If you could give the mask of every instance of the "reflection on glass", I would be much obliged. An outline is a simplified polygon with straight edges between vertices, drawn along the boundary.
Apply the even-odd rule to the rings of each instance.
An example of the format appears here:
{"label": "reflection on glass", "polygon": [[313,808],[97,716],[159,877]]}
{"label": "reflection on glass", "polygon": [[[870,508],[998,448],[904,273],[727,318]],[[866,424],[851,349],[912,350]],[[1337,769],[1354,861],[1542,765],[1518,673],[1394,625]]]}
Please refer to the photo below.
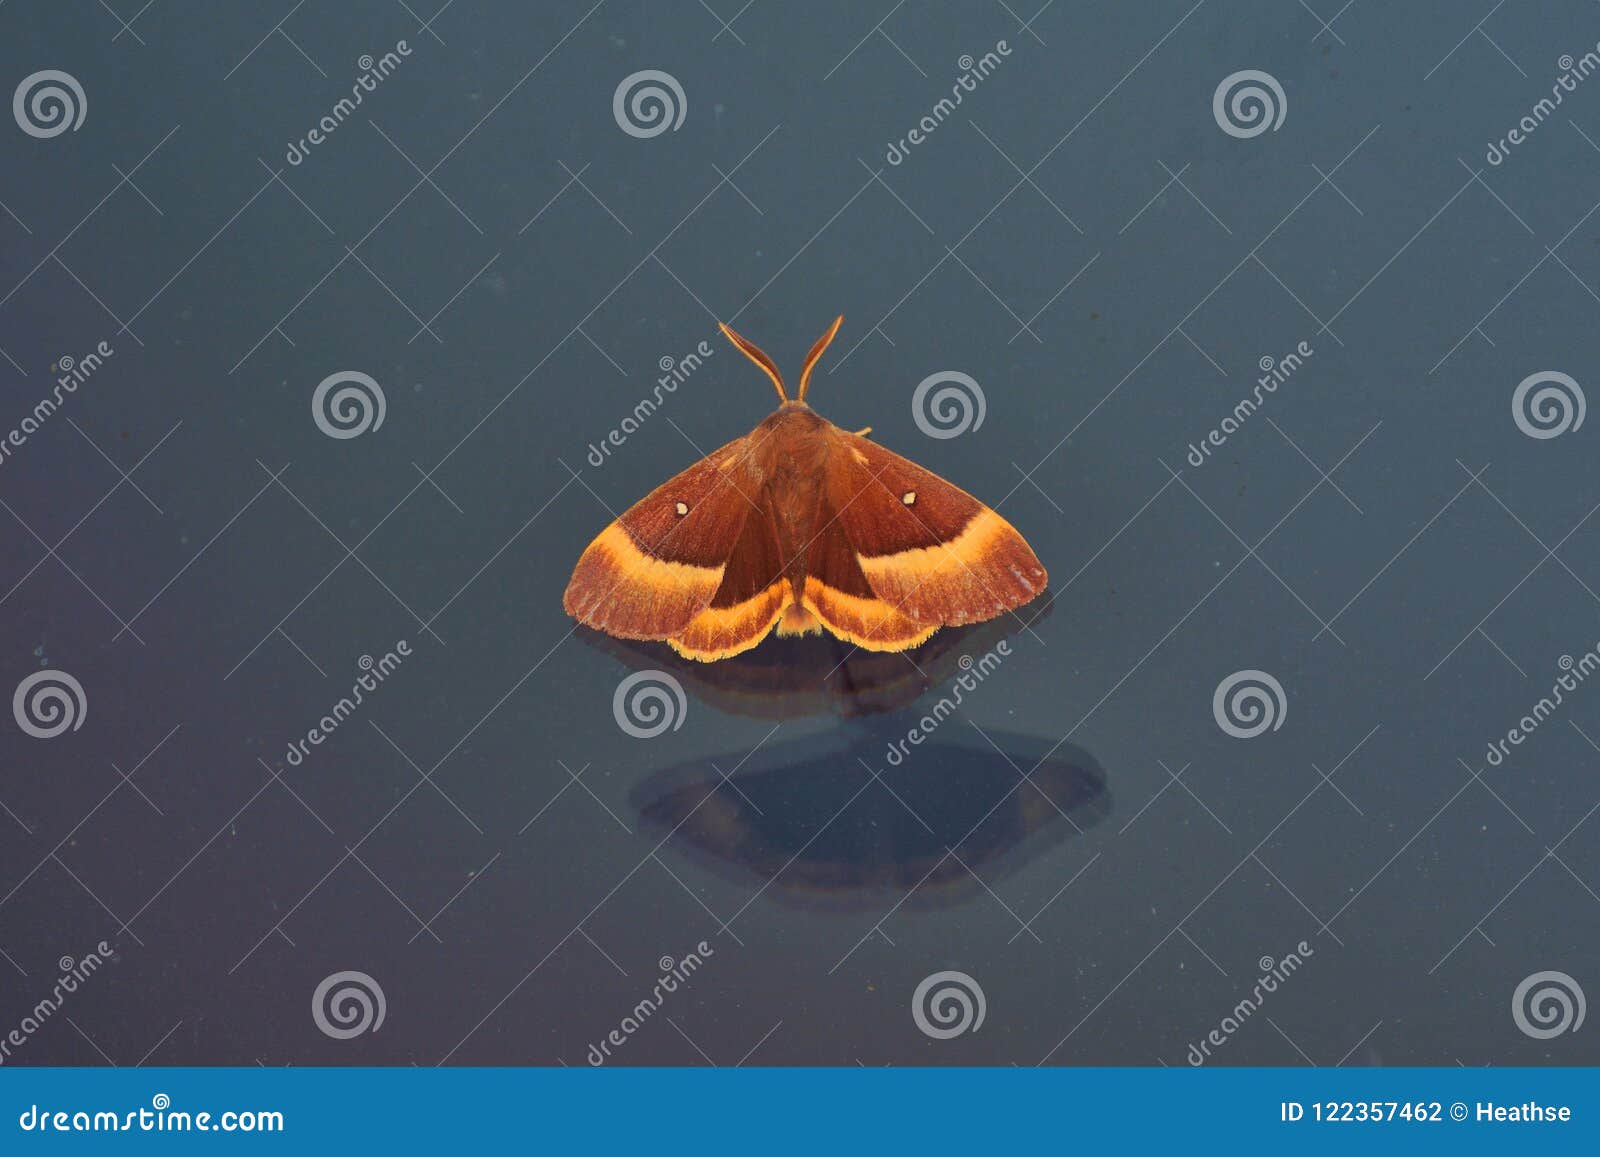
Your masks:
{"label": "reflection on glass", "polygon": [[992,730],[987,737],[953,716],[895,766],[886,755],[921,718],[910,711],[758,753],[727,781],[711,764],[726,769],[738,764],[740,754],[687,764],[655,774],[634,792],[630,801],[640,816],[644,835],[740,884],[757,883],[765,897],[810,908],[851,909],[893,906],[909,893],[910,906],[942,906],[961,902],[983,889],[971,874],[976,871],[990,887],[1054,844],[1087,831],[1111,810],[1104,773],[1088,752],[1064,744],[1048,754],[1050,742]]}

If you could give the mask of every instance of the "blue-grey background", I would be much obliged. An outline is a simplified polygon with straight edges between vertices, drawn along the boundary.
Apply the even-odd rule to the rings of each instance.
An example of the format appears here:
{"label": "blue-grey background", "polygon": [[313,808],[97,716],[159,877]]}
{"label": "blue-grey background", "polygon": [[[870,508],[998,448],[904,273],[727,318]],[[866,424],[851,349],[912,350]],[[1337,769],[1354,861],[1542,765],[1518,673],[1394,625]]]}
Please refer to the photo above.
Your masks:
{"label": "blue-grey background", "polygon": [[[1600,636],[1596,422],[1536,440],[1513,422],[1512,391],[1530,373],[1564,371],[1592,394],[1600,300],[1600,80],[1588,79],[1497,167],[1484,156],[1600,37],[1595,3],[901,3],[506,3],[430,0],[225,4],[13,0],[0,9],[0,89],[48,67],[72,73],[88,98],[79,130],[36,140],[0,117],[0,428],[11,430],[51,388],[53,365],[109,341],[115,353],[0,469],[0,661],[5,695],[37,668],[70,672],[87,697],[81,728],[41,741],[0,716],[0,1033],[20,1023],[55,984],[58,959],[112,943],[116,956],[6,1063],[577,1063],[653,989],[660,960],[710,946],[703,969],[614,1053],[619,1064],[1176,1064],[1251,991],[1260,961],[1309,945],[1304,965],[1214,1056],[1225,1064],[1596,1064],[1597,1026],[1532,1040],[1511,1016],[1517,983],[1549,969],[1600,992],[1600,686],[1584,686],[1498,768],[1485,753]],[[715,332],[728,319],[788,370],[838,312],[847,322],[812,387],[815,406],[1000,507],[1051,570],[1051,601],[929,660],[924,699],[873,714],[849,693],[816,693],[839,656],[773,642],[710,672],[573,631],[559,600],[576,555],[615,512],[768,412],[770,388]],[[675,674],[689,699],[678,729],[646,741],[619,729],[611,698],[625,675],[655,666]],[[371,374],[387,398],[384,425],[344,441],[320,433],[309,404],[319,381],[346,369]],[[960,672],[952,657],[1005,639],[1012,654],[899,769],[884,755]],[[344,969],[369,973],[387,1000],[379,1031],[330,1040],[310,1015],[318,981]],[[987,999],[981,1029],[932,1040],[910,1015],[916,984],[942,969],[968,973]],[[987,398],[982,427],[935,440],[913,421],[912,389],[936,371],[970,373]],[[1212,92],[1239,69],[1268,71],[1286,93],[1281,127],[1239,140],[1213,119]],[[1211,710],[1218,683],[1254,668],[1283,685],[1281,726],[1247,741],[1224,734]],[[621,131],[611,101],[625,76],[664,70],[686,94],[682,126],[644,140]],[[284,754],[355,682],[358,660],[408,640],[413,655],[300,767]],[[1305,340],[1316,352],[1202,467],[1184,460],[1275,359]],[[586,455],[701,340],[717,351],[598,469]],[[285,153],[400,39],[412,55],[298,166]],[[1011,53],[900,165],[885,155],[1001,39]]]}

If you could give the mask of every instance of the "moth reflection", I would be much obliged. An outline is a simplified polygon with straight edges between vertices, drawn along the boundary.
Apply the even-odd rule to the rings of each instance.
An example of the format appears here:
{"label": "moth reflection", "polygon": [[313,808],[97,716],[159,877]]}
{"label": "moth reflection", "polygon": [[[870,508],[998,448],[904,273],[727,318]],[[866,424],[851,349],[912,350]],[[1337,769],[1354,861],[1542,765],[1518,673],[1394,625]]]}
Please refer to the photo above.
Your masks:
{"label": "moth reflection", "polygon": [[951,720],[896,767],[885,756],[917,720],[908,714],[759,753],[727,781],[710,763],[725,769],[737,765],[740,755],[687,764],[657,773],[634,791],[630,800],[645,833],[713,872],[744,887],[756,883],[766,896],[794,906],[843,910],[889,907],[915,889],[906,904],[923,907],[951,906],[979,894],[1059,842],[1083,834],[1110,814],[1104,771],[1087,751],[1065,745],[1048,754],[1048,742],[1004,732],[988,732],[999,751],[973,729]]}

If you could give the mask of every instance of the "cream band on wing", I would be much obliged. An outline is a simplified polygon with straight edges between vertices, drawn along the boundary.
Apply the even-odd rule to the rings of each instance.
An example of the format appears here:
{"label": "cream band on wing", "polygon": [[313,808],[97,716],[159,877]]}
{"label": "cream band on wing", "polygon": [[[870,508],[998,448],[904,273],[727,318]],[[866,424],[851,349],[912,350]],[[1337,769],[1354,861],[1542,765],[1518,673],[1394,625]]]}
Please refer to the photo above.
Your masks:
{"label": "cream band on wing", "polygon": [[[567,595],[568,611],[588,625],[600,627],[621,637],[662,638],[659,623],[664,615],[674,620],[674,629],[689,622],[713,598],[722,581],[724,566],[709,567],[663,560],[645,553],[621,526],[613,522],[591,543],[580,559]],[[580,589],[588,595],[573,594]]]}
{"label": "cream band on wing", "polygon": [[808,576],[802,601],[805,607],[818,617],[830,632],[867,650],[903,650],[921,643],[931,636],[940,624],[922,625],[908,618],[882,599],[854,596],[836,590],[814,577]]}
{"label": "cream band on wing", "polygon": [[694,616],[678,635],[666,639],[670,646],[682,656],[702,661],[711,661],[736,655],[758,644],[779,620],[787,606],[792,605],[792,589],[787,579],[781,579],[753,597],[730,607],[707,607]]}
{"label": "cream band on wing", "polygon": [[946,542],[927,547],[914,548],[876,557],[858,556],[860,564],[869,581],[892,574],[898,581],[909,580],[913,582],[932,578],[939,572],[959,567],[958,558],[969,563],[979,561],[992,547],[996,540],[1008,534],[1015,535],[1014,529],[994,511],[984,508],[971,519],[958,535]]}
{"label": "cream band on wing", "polygon": [[[935,620],[950,626],[987,619],[1030,600],[1045,585],[1045,574],[1023,539],[1005,519],[985,507],[949,542],[875,557],[858,556],[859,563],[872,591],[899,609],[907,618],[919,623]],[[956,615],[942,609],[952,605],[962,608]]]}

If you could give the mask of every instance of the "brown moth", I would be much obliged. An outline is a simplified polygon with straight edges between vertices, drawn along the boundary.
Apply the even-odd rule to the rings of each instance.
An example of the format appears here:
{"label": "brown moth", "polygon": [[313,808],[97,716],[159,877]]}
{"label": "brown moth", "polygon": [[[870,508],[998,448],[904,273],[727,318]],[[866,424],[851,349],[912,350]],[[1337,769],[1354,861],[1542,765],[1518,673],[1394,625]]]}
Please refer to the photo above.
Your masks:
{"label": "brown moth", "polygon": [[1023,537],[997,513],[941,477],[867,440],[870,428],[848,433],[818,415],[805,401],[812,370],[843,322],[841,316],[814,345],[804,361],[797,396],[791,400],[773,360],[724,324],[723,333],[769,377],[781,403],[767,419],[655,489],[602,531],[581,555],[564,596],[565,611],[584,624],[623,639],[663,640],[684,657],[709,662],[754,648],[775,626],[780,636],[827,632],[870,651],[901,651],[922,643],[940,627],[986,621],[1033,599],[1046,586],[1046,571]]}

